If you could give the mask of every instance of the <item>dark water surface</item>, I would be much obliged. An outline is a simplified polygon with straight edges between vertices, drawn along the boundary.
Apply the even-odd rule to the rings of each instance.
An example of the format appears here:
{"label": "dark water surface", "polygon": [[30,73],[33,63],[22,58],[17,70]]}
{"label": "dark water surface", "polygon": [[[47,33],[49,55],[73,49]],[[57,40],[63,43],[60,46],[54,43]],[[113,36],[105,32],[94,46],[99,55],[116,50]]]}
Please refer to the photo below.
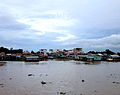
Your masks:
{"label": "dark water surface", "polygon": [[[120,62],[96,62],[93,64],[89,65],[79,61],[59,61],[52,60],[48,61],[41,61],[37,63],[15,62],[9,61],[11,62],[7,62],[7,64],[3,66],[0,66],[0,95],[120,95]],[[44,84],[40,83],[42,82],[46,83]]]}

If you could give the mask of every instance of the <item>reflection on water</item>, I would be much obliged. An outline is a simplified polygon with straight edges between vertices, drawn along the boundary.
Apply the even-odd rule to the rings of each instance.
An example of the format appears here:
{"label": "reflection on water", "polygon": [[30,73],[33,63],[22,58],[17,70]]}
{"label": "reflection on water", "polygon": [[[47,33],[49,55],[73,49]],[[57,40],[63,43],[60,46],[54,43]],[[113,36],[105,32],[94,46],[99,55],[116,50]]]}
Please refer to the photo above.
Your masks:
{"label": "reflection on water", "polygon": [[120,68],[120,62],[95,62],[85,63],[87,62],[68,60],[70,61],[60,60],[47,60],[49,61],[31,62],[11,62],[13,61],[7,62],[6,66],[1,66],[0,69],[0,95],[120,95]]}
{"label": "reflection on water", "polygon": [[101,61],[96,61],[88,62],[78,61],[74,63],[79,64],[93,65],[96,65],[101,64]]}
{"label": "reflection on water", "polygon": [[25,62],[25,65],[39,65],[39,62]]}

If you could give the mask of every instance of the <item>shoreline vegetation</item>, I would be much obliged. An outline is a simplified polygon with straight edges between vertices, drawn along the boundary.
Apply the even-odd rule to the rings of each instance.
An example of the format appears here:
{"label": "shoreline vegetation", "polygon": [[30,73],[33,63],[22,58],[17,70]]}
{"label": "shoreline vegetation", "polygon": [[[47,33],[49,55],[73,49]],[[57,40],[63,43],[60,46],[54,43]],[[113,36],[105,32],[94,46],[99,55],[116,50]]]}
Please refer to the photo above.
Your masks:
{"label": "shoreline vegetation", "polygon": [[62,50],[58,49],[54,50],[53,49],[49,49],[49,51],[46,49],[40,49],[40,50],[36,52],[32,51],[31,52],[27,51],[25,51],[22,49],[12,49],[14,48],[8,49],[9,48],[0,47],[0,61],[29,61],[27,62],[32,61],[39,61],[51,59],[69,60],[73,59],[71,60],[84,61],[89,61],[87,62],[96,61],[120,61],[120,52],[116,53],[108,49],[107,49],[104,51],[98,52],[94,51],[90,51],[86,53],[83,52],[82,48],[76,48],[69,50],[64,49]]}

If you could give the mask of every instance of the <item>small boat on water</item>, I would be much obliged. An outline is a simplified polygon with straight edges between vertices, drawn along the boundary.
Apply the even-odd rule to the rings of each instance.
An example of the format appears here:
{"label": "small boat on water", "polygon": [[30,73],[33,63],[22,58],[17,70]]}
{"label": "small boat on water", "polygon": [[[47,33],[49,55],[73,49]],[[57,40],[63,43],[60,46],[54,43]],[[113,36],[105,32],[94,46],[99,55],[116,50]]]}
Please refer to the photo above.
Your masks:
{"label": "small boat on water", "polygon": [[54,57],[52,56],[48,56],[48,59],[54,59]]}
{"label": "small boat on water", "polygon": [[25,59],[26,62],[39,62],[40,60],[39,56],[26,56]]}
{"label": "small boat on water", "polygon": [[107,61],[120,61],[120,56],[118,55],[111,55],[108,59],[107,57]]}
{"label": "small boat on water", "polygon": [[107,58],[107,61],[113,61],[113,59],[111,58]]}
{"label": "small boat on water", "polygon": [[0,65],[0,66],[4,66],[7,62],[2,62],[1,60]]}

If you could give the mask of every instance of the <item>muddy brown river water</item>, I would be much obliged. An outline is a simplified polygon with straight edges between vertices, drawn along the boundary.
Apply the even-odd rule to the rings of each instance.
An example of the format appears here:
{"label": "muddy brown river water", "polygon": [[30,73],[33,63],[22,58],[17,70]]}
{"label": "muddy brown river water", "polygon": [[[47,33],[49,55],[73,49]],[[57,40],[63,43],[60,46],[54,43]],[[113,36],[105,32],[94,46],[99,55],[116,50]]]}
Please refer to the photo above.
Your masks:
{"label": "muddy brown river water", "polygon": [[0,66],[0,95],[120,95],[120,62],[94,62],[94,64],[84,64],[84,62],[69,60],[71,61],[48,60],[50,61],[42,61],[35,63],[11,61],[7,62],[4,66]]}

